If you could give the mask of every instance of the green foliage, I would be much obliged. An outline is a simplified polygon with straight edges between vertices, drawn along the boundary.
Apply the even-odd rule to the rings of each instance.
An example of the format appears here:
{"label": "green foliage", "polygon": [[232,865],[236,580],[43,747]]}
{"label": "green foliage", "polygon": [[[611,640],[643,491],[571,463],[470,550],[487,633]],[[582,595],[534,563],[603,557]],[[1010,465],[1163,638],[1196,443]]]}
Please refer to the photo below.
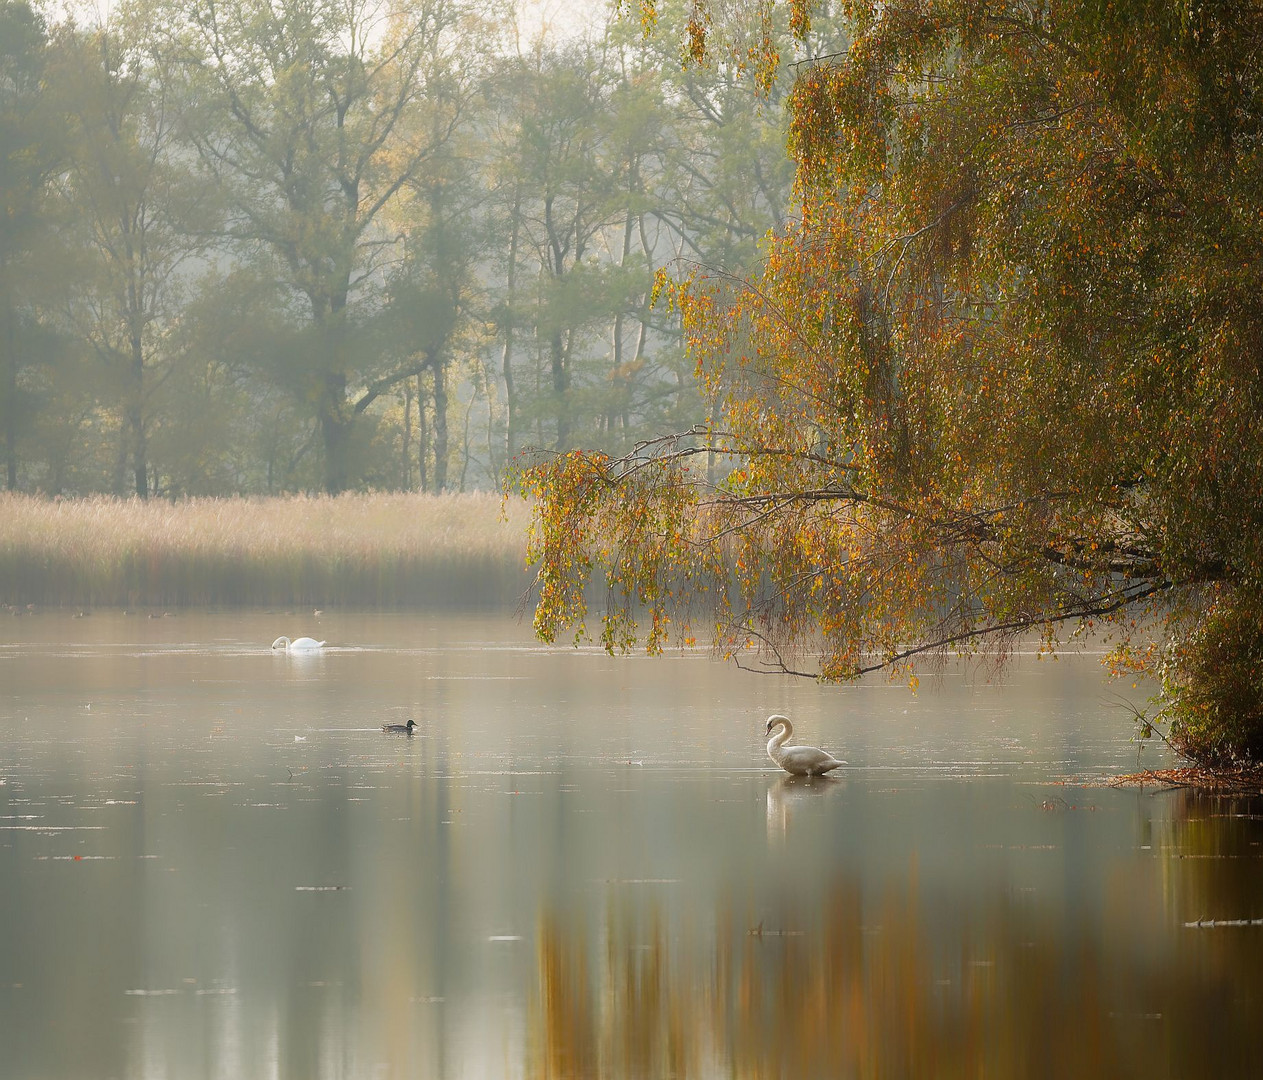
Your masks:
{"label": "green foliage", "polygon": [[1169,700],[1164,717],[1170,721],[1171,742],[1190,758],[1207,765],[1224,765],[1263,759],[1263,686],[1258,673],[1263,670],[1263,599],[1243,590],[1218,598],[1171,659],[1163,688]]}

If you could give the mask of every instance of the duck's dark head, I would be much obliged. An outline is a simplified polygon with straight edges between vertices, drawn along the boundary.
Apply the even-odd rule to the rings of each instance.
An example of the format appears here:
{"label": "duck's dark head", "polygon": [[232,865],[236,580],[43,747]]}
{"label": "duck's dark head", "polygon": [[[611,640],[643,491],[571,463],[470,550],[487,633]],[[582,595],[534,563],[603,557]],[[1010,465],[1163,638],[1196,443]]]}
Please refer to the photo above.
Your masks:
{"label": "duck's dark head", "polygon": [[415,720],[410,718],[407,722],[406,727],[409,733],[411,734],[412,730],[416,725]]}

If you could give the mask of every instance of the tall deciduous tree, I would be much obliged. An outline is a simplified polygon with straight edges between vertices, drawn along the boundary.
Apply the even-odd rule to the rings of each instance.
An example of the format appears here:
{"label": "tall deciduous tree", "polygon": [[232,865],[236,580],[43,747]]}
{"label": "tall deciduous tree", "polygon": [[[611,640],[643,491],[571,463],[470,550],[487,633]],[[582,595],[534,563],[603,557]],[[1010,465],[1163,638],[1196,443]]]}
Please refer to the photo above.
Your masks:
{"label": "tall deciduous tree", "polygon": [[353,485],[352,434],[365,392],[375,397],[389,380],[410,377],[407,368],[374,376],[366,391],[365,361],[355,346],[354,331],[381,298],[383,261],[396,253],[396,237],[383,229],[385,210],[420,172],[461,121],[460,109],[449,110],[438,124],[405,123],[412,112],[426,110],[436,91],[476,50],[464,34],[470,27],[462,0],[423,0],[397,5],[375,0],[282,0],[204,0],[167,8],[168,56],[187,70],[204,107],[188,117],[187,129],[206,168],[222,185],[230,220],[229,235],[270,260],[271,273],[291,291],[291,308],[310,328],[310,350],[303,360],[302,394],[314,403],[324,455],[324,487],[333,493]]}
{"label": "tall deciduous tree", "polygon": [[599,237],[617,216],[605,150],[609,71],[592,42],[578,42],[558,49],[541,40],[532,53],[512,61],[501,79],[500,100],[511,111],[502,127],[504,159],[500,169],[514,179],[514,248],[527,257],[534,274],[534,331],[547,368],[547,399],[536,412],[537,421],[547,416],[553,429],[551,441],[558,447],[569,447],[578,419],[574,390],[576,361],[582,356],[584,332],[590,331],[593,308],[588,288],[597,272]]}
{"label": "tall deciduous tree", "polygon": [[128,37],[128,28],[107,23],[66,37],[74,58],[64,68],[76,133],[61,193],[90,267],[72,302],[74,320],[116,386],[121,438],[116,458],[115,491],[149,497],[151,485],[148,445],[153,423],[151,403],[156,383],[169,373],[173,357],[163,341],[182,304],[180,267],[203,252],[213,216],[204,184],[199,192],[188,175],[188,157],[179,153],[175,129],[178,110],[169,97],[173,82],[154,66],[142,39]]}
{"label": "tall deciduous tree", "polygon": [[2,430],[6,488],[17,488],[19,468],[19,437],[30,416],[30,401],[24,396],[23,371],[30,368],[47,338],[47,329],[39,326],[38,301],[50,252],[58,247],[56,223],[48,205],[52,182],[65,164],[70,140],[61,94],[47,76],[53,53],[43,20],[24,1],[6,0],[0,4],[0,426]]}
{"label": "tall deciduous tree", "polygon": [[[918,658],[1038,631],[1051,643],[1063,628],[1109,623],[1120,639],[1113,662],[1162,674],[1179,745],[1205,758],[1263,754],[1263,586],[1263,44],[1254,3],[995,4],[964,0],[885,0],[848,4],[853,42],[843,53],[800,67],[790,104],[801,213],[778,235],[759,279],[742,284],[700,273],[676,288],[702,381],[718,408],[704,433],[658,443],[622,460],[572,453],[526,473],[524,486],[541,496],[533,551],[541,563],[538,627],[547,637],[583,616],[582,582],[593,565],[604,565],[616,600],[604,627],[611,648],[635,639],[635,601],[648,606],[651,648],[665,641],[669,616],[693,602],[718,615],[720,646],[734,653],[757,641],[764,663],[840,680],[883,667],[906,672]],[[706,442],[729,455],[733,468],[714,486],[692,464]],[[799,36],[809,29],[809,6],[794,0],[791,19]],[[690,38],[697,53],[708,47],[704,21]],[[803,648],[817,655],[814,667],[792,659]]]}
{"label": "tall deciduous tree", "polygon": [[[417,110],[407,121],[430,129],[412,136],[413,141],[427,142],[438,147],[423,169],[407,181],[389,219],[402,237],[402,257],[390,273],[387,307],[376,321],[383,338],[389,376],[372,384],[356,406],[366,405],[394,384],[394,371],[410,376],[405,395],[404,444],[412,443],[411,412],[415,400],[419,420],[418,459],[423,462],[430,452],[428,434],[432,429],[434,470],[419,469],[422,489],[447,490],[451,449],[448,420],[453,365],[460,340],[471,333],[470,303],[478,291],[478,266],[488,255],[489,242],[478,221],[486,194],[480,167],[475,98],[480,83],[471,64],[468,78],[434,87],[425,110]],[[450,117],[456,113],[465,119],[459,130],[449,130]],[[423,422],[431,404],[433,425]]]}

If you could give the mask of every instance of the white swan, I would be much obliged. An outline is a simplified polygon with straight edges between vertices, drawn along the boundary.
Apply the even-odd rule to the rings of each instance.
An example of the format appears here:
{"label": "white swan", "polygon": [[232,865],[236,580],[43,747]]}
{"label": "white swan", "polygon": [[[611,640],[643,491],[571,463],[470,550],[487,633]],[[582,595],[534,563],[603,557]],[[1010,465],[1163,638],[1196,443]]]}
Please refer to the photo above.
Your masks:
{"label": "white swan", "polygon": [[277,638],[272,644],[271,649],[283,649],[287,651],[312,651],[321,649],[327,642],[319,641],[309,637],[302,637],[292,640],[283,636]]}
{"label": "white swan", "polygon": [[772,761],[791,775],[802,776],[820,776],[846,763],[815,747],[797,745],[785,746],[786,741],[793,735],[793,728],[789,719],[783,715],[775,714],[768,718],[765,733],[771,737],[767,745],[767,752]]}

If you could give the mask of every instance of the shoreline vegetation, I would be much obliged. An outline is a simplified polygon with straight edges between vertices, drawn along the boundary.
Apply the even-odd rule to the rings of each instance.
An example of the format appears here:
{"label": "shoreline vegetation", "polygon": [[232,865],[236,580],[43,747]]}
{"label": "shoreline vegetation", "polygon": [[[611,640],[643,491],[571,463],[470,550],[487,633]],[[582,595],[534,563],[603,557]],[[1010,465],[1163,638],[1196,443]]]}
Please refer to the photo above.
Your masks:
{"label": "shoreline vegetation", "polygon": [[1189,789],[1208,795],[1223,796],[1246,795],[1263,795],[1263,766],[1252,763],[1202,765],[1194,763],[1163,769],[1148,769],[1135,773],[1109,778],[1108,787],[1154,787],[1160,790]]}
{"label": "shoreline vegetation", "polygon": [[302,607],[402,610],[437,608],[501,609],[516,606],[531,580],[525,557],[529,510],[526,502],[490,493],[430,495],[386,493],[272,498],[193,498],[176,502],[96,496],[54,500],[5,492],[0,495],[0,603],[10,610],[37,607],[77,608]]}

